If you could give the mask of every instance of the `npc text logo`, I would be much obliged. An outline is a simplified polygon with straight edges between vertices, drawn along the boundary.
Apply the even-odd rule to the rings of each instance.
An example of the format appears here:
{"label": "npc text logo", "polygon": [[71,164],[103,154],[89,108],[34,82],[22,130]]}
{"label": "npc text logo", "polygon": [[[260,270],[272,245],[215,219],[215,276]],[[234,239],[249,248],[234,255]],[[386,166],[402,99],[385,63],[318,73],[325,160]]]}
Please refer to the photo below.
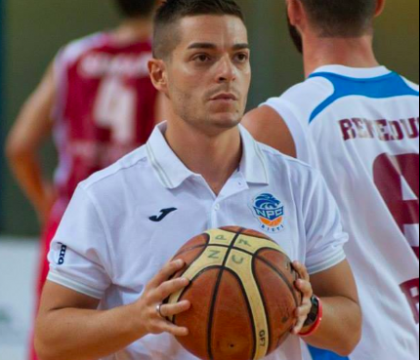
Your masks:
{"label": "npc text logo", "polygon": [[262,194],[254,199],[252,208],[255,216],[259,220],[260,224],[260,228],[266,232],[273,233],[279,232],[284,229],[284,218],[285,212],[283,204],[277,198],[270,194]]}

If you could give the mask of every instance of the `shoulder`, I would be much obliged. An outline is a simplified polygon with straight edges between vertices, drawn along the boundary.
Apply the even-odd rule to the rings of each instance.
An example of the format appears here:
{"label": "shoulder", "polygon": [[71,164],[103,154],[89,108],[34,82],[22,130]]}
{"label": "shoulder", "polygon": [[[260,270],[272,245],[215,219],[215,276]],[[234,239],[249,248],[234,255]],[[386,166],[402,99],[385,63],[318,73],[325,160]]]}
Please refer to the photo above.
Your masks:
{"label": "shoulder", "polygon": [[420,88],[419,85],[413,82],[402,76],[401,77],[407,85],[409,87],[414,90],[414,91],[419,92]]}
{"label": "shoulder", "polygon": [[268,106],[262,106],[253,110],[246,114],[242,122],[242,124],[252,135],[256,140],[272,147],[280,151],[285,154],[296,157],[297,153],[293,137],[290,129],[284,118],[272,108]]}
{"label": "shoulder", "polygon": [[80,183],[80,187],[90,194],[95,194],[98,196],[117,192],[122,190],[120,185],[125,184],[123,183],[132,180],[134,175],[142,176],[145,169],[149,166],[146,147],[143,146],[124,157],[109,167],[95,173],[86,180]]}
{"label": "shoulder", "polygon": [[316,77],[312,78],[309,78],[305,81],[294,86],[289,89],[280,96],[268,99],[263,105],[271,107],[283,117],[288,117],[289,114],[301,122],[307,122],[309,119],[311,114],[316,107],[330,97],[334,92],[334,86],[328,79],[320,77]]}
{"label": "shoulder", "polygon": [[96,48],[102,46],[106,43],[107,39],[107,33],[99,32],[70,42],[61,49],[57,57],[56,61],[60,63],[71,63],[75,61],[80,58],[83,54]]}
{"label": "shoulder", "polygon": [[264,103],[258,108],[252,111],[245,116],[243,123],[256,139],[275,148],[288,155],[305,159],[308,158],[306,147],[306,133],[309,126],[309,122],[311,115],[317,107],[327,99],[334,93],[335,89],[333,84],[325,78],[314,77],[294,86],[278,97],[271,98]]}

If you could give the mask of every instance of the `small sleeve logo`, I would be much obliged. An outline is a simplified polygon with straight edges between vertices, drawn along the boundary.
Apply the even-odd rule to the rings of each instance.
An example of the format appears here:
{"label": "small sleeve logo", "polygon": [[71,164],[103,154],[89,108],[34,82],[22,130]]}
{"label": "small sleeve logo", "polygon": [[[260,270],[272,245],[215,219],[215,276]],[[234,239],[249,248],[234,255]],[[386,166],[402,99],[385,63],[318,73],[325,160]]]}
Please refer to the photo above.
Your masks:
{"label": "small sleeve logo", "polygon": [[63,265],[65,261],[65,258],[67,250],[67,246],[63,244],[61,244],[60,252],[58,261],[58,265]]}

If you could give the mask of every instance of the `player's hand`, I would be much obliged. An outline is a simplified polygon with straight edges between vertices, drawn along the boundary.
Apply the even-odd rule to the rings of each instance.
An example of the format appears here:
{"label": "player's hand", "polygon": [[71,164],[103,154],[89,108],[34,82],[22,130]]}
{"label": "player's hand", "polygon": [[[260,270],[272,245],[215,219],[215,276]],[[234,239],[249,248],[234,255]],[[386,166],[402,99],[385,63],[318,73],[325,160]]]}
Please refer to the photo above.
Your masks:
{"label": "player's hand", "polygon": [[169,280],[172,276],[181,270],[186,264],[181,260],[177,260],[169,263],[156,275],[146,287],[145,292],[136,304],[138,311],[140,315],[138,319],[141,329],[144,334],[156,334],[169,333],[177,337],[187,336],[189,332],[187,328],[183,327],[179,327],[167,321],[164,317],[169,317],[180,314],[190,309],[191,305],[190,301],[182,301],[176,304],[164,305],[161,306],[161,311],[162,317],[157,310],[157,306],[161,304],[170,296],[180,291],[189,285],[189,280],[184,278],[180,278],[173,280]]}
{"label": "player's hand", "polygon": [[310,314],[312,307],[311,299],[313,295],[313,290],[312,286],[310,282],[310,277],[306,267],[302,264],[298,262],[294,262],[293,265],[294,269],[298,272],[300,279],[297,280],[295,284],[296,288],[302,293],[303,297],[302,305],[296,310],[296,316],[298,320],[293,332],[294,335],[301,333],[308,316]]}

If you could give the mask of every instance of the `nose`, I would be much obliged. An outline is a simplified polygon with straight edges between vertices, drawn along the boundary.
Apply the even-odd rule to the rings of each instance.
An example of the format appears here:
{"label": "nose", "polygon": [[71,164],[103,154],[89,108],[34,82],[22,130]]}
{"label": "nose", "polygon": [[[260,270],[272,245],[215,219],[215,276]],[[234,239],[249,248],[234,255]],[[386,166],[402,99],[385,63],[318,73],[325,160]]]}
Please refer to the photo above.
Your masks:
{"label": "nose", "polygon": [[217,76],[218,83],[229,83],[235,81],[237,76],[235,67],[230,56],[226,56],[221,59],[220,66],[219,65]]}

